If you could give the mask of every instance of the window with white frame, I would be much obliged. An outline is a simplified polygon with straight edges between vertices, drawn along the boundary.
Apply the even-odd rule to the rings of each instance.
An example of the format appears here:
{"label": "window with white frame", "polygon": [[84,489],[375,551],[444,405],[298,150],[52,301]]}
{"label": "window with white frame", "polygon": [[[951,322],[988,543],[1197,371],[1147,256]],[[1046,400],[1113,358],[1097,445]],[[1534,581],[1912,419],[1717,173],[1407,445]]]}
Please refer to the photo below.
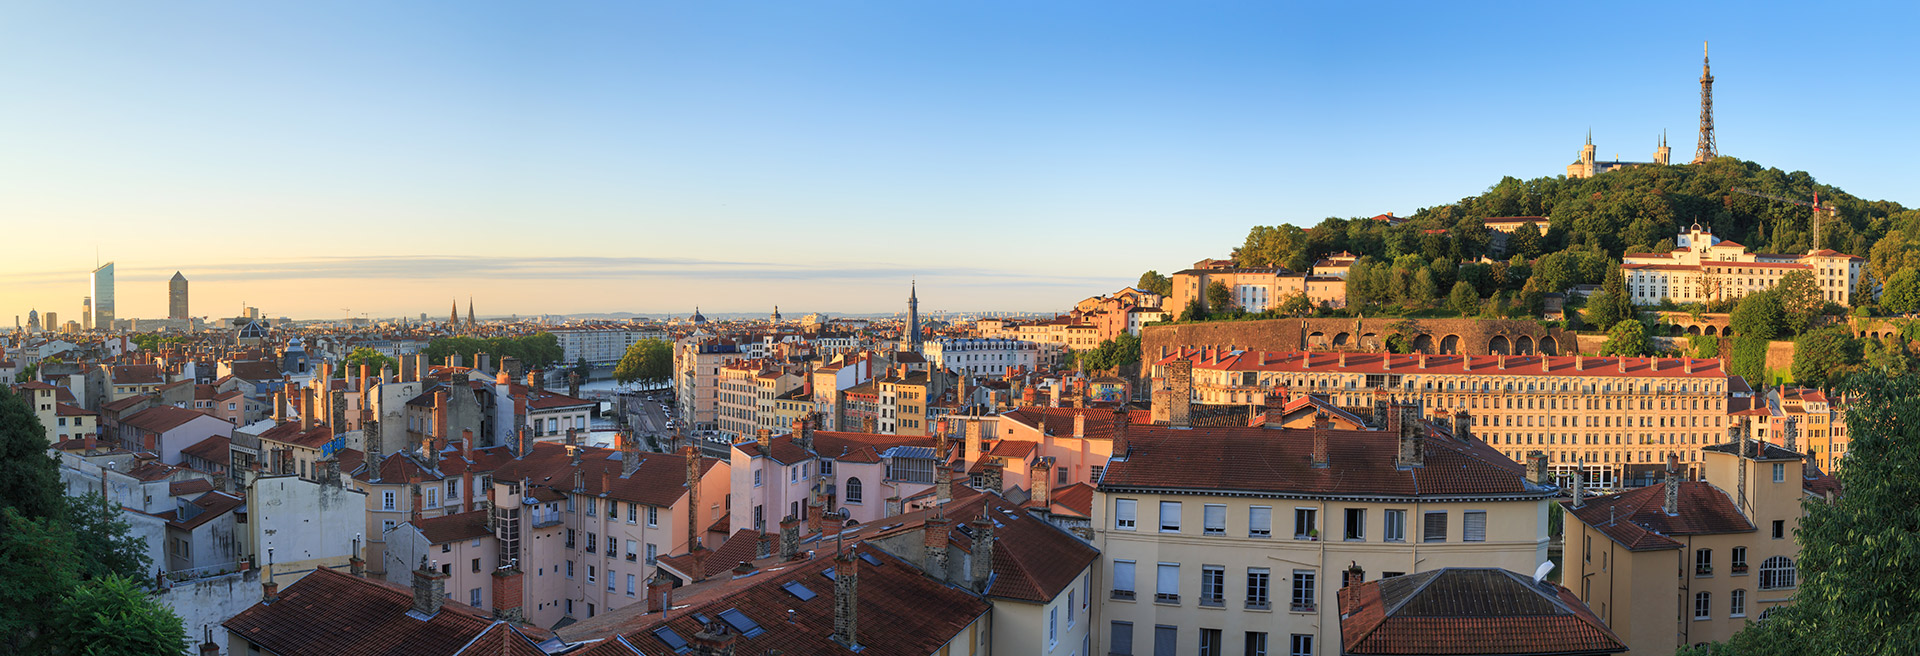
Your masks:
{"label": "window with white frame", "polygon": [[1734,589],[1730,595],[1730,617],[1745,617],[1745,611],[1746,591],[1743,589]]}
{"label": "window with white frame", "polygon": [[1181,523],[1181,502],[1161,501],[1159,505],[1159,531],[1176,533],[1180,531]]}
{"label": "window with white frame", "polygon": [[1312,570],[1293,570],[1291,609],[1297,612],[1313,612],[1317,606],[1316,572]]}
{"label": "window with white frame", "polygon": [[1226,535],[1226,506],[1221,504],[1204,504],[1203,509],[1203,535]]}
{"label": "window with white frame", "polygon": [[1157,568],[1156,595],[1155,599],[1157,602],[1178,603],[1179,599],[1178,589],[1179,571],[1179,563],[1158,563]]}
{"label": "window with white frame", "polygon": [[1703,591],[1695,594],[1694,599],[1694,610],[1693,619],[1698,620],[1706,620],[1711,619],[1711,593]]}
{"label": "window with white frame", "polygon": [[1760,589],[1765,590],[1792,588],[1796,587],[1797,571],[1791,559],[1784,556],[1774,556],[1764,560],[1760,572]]}

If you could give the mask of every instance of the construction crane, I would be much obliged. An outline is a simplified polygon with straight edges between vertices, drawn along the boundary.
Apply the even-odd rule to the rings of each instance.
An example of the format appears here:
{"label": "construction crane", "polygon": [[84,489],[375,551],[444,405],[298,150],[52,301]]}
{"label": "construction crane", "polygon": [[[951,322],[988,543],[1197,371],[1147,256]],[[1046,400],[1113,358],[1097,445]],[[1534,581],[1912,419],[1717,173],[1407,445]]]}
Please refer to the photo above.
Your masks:
{"label": "construction crane", "polygon": [[1812,223],[1813,237],[1811,250],[1818,250],[1821,244],[1820,237],[1821,212],[1827,212],[1830,217],[1837,217],[1837,207],[1829,203],[1821,203],[1817,191],[1812,202],[1768,194],[1741,187],[1735,187],[1730,190],[1735,193],[1772,200],[1814,209]]}

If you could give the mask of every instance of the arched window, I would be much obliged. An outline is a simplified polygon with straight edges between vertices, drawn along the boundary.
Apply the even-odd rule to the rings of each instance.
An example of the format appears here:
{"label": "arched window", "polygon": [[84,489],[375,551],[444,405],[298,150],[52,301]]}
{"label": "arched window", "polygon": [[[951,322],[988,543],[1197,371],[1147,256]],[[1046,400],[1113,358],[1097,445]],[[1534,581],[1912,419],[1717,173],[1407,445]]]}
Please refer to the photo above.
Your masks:
{"label": "arched window", "polygon": [[1784,556],[1773,556],[1764,561],[1760,571],[1760,589],[1766,590],[1796,587],[1797,572],[1791,559]]}
{"label": "arched window", "polygon": [[846,484],[846,501],[849,503],[863,503],[863,486],[859,478],[848,478]]}

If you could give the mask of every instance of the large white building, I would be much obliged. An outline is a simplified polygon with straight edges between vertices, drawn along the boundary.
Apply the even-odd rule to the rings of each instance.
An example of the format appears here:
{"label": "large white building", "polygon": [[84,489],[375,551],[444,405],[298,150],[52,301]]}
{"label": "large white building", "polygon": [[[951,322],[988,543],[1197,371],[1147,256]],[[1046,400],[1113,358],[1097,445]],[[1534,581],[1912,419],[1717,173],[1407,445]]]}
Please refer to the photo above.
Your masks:
{"label": "large white building", "polygon": [[924,345],[924,356],[935,367],[977,376],[1004,376],[1009,367],[1020,367],[1027,371],[1036,371],[1041,345],[1031,341],[994,338],[949,338],[930,341]]}
{"label": "large white building", "polygon": [[633,343],[648,339],[668,339],[666,333],[657,329],[622,326],[594,326],[589,325],[557,328],[548,331],[555,335],[564,352],[563,361],[567,363],[577,362],[583,358],[592,364],[612,364],[618,362]]}
{"label": "large white building", "polygon": [[1866,259],[1826,249],[1816,250],[1801,255],[1750,253],[1740,244],[1714,236],[1710,229],[1694,224],[1688,231],[1678,235],[1675,250],[1668,253],[1625,253],[1622,267],[1631,301],[1639,305],[1653,305],[1668,300],[1678,303],[1693,303],[1736,298],[1773,287],[1786,274],[1797,271],[1811,272],[1824,300],[1852,306],[1852,296]]}

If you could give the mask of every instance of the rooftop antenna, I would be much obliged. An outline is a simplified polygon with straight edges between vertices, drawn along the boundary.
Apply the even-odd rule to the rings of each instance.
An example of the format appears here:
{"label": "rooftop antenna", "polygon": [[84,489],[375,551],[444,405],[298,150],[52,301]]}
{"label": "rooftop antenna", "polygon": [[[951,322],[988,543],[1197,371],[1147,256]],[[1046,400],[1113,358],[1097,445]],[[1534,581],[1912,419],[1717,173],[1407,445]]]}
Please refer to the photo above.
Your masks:
{"label": "rooftop antenna", "polygon": [[1553,562],[1549,560],[1541,563],[1537,568],[1533,576],[1533,581],[1536,585],[1540,584],[1543,580],[1555,567]]}

